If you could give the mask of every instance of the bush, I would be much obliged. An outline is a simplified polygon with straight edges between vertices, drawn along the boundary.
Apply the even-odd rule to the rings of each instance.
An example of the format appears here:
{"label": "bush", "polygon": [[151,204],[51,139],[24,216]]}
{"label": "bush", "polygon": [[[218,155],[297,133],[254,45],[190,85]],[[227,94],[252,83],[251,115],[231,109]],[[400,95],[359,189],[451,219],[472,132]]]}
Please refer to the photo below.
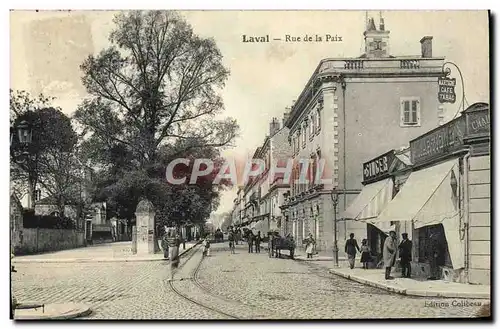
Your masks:
{"label": "bush", "polygon": [[35,215],[34,210],[24,210],[23,213],[23,228],[35,228],[58,229],[76,229],[76,225],[74,221],[67,217],[62,217],[46,215]]}

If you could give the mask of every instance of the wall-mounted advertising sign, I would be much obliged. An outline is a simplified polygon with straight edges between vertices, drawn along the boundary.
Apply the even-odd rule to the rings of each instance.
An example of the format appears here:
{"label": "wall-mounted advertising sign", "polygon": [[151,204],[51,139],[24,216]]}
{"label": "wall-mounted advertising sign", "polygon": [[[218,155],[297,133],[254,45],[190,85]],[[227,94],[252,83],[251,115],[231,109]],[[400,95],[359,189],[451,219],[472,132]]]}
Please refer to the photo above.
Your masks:
{"label": "wall-mounted advertising sign", "polygon": [[440,103],[455,103],[456,99],[455,89],[456,83],[456,78],[440,77],[438,79],[438,99]]}
{"label": "wall-mounted advertising sign", "polygon": [[490,117],[488,107],[484,107],[484,109],[473,111],[466,111],[467,131],[467,136],[486,135],[490,135]]}
{"label": "wall-mounted advertising sign", "polygon": [[395,158],[394,150],[389,152],[376,158],[364,163],[363,166],[363,181],[371,181],[375,179],[383,176],[389,173],[392,167],[393,162],[397,159]]}
{"label": "wall-mounted advertising sign", "polygon": [[463,140],[465,131],[465,121],[463,116],[461,116],[411,141],[410,144],[412,164],[417,165],[425,163],[429,161],[454,152],[462,148],[464,144]]}

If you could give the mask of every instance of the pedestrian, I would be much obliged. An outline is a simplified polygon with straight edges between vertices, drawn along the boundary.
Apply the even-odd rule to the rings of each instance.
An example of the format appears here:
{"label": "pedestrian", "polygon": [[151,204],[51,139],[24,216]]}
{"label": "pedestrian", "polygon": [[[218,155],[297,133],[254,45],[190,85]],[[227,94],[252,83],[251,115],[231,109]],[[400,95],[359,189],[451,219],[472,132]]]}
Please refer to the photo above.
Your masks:
{"label": "pedestrian", "polygon": [[228,234],[228,238],[230,251],[233,255],[235,252],[234,238],[234,234],[233,230],[230,230]]}
{"label": "pedestrian", "polygon": [[441,276],[439,270],[439,266],[444,264],[444,251],[443,245],[441,240],[441,236],[440,232],[435,229],[432,229],[429,238],[429,258],[430,272],[431,276],[427,280],[439,280]]}
{"label": "pedestrian", "polygon": [[186,248],[186,238],[184,235],[182,238],[183,250],[187,249]]}
{"label": "pedestrian", "polygon": [[411,271],[412,249],[412,243],[408,238],[408,234],[406,233],[402,233],[402,240],[398,248],[399,252],[401,268],[402,268],[402,277],[406,278],[410,278],[411,276]]}
{"label": "pedestrian", "polygon": [[367,239],[363,239],[362,241],[362,245],[360,249],[361,253],[361,262],[363,265],[363,269],[368,269],[368,263],[370,262],[371,258],[370,252],[370,248],[367,243],[368,242]]}
{"label": "pedestrian", "polygon": [[252,232],[250,231],[248,231],[247,235],[248,251],[249,253],[253,253],[253,247],[254,237]]}
{"label": "pedestrian", "polygon": [[289,248],[290,253],[290,257],[293,261],[294,257],[294,253],[296,246],[295,240],[294,239],[291,233],[288,233],[287,237],[286,238],[287,243]]}
{"label": "pedestrian", "polygon": [[211,255],[210,254],[210,242],[208,236],[207,234],[203,242],[204,249],[203,250],[203,257]]}
{"label": "pedestrian", "polygon": [[255,251],[256,253],[260,253],[260,249],[261,239],[262,239],[261,237],[261,233],[259,230],[257,234],[255,237]]}
{"label": "pedestrian", "polygon": [[179,250],[181,242],[179,234],[173,230],[170,231],[170,236],[167,238],[169,250],[170,268],[170,280],[173,280],[174,275],[179,265],[180,260],[179,255]]}
{"label": "pedestrian", "polygon": [[390,275],[391,269],[395,264],[397,248],[396,247],[396,236],[397,236],[395,231],[390,231],[389,236],[385,240],[383,250],[383,255],[385,271],[385,279],[390,280],[395,279]]}
{"label": "pedestrian", "polygon": [[306,246],[306,250],[307,258],[313,258],[313,254],[314,250],[315,241],[311,233],[309,233],[307,240]]}
{"label": "pedestrian", "polygon": [[348,260],[350,269],[353,269],[355,265],[355,259],[357,250],[359,253],[360,249],[357,243],[356,239],[354,239],[354,233],[350,233],[350,239],[347,240],[345,244],[345,251],[347,255]]}
{"label": "pedestrian", "polygon": [[168,235],[168,231],[165,231],[163,235],[162,240],[161,242],[164,255],[164,258],[167,259],[169,258],[169,254]]}

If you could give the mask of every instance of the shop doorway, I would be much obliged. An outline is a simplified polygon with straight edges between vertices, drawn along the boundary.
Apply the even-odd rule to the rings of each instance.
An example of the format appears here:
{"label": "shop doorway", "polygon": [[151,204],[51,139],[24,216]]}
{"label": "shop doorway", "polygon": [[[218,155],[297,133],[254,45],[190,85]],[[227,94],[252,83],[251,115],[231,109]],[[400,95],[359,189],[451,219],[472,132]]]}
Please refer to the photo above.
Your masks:
{"label": "shop doorway", "polygon": [[452,264],[448,249],[446,237],[443,226],[442,224],[437,224],[424,227],[417,229],[418,235],[418,263],[425,263],[429,262],[432,256],[432,238],[436,241],[438,257],[437,262],[438,266],[452,267]]}
{"label": "shop doorway", "polygon": [[378,264],[382,260],[383,250],[383,245],[385,241],[386,234],[372,224],[367,224],[367,232],[368,244],[370,248],[371,253],[376,264]]}

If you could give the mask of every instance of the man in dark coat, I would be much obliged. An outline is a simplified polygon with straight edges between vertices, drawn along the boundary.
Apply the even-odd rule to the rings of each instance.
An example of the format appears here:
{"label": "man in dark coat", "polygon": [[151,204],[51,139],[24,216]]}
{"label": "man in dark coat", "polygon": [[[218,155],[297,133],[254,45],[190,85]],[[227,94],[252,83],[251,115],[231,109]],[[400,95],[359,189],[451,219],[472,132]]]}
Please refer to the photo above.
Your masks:
{"label": "man in dark coat", "polygon": [[253,231],[248,231],[247,235],[248,251],[249,253],[253,253],[253,250],[254,236],[252,232]]}
{"label": "man in dark coat", "polygon": [[444,250],[442,241],[442,236],[438,230],[432,230],[429,237],[429,258],[430,272],[431,276],[427,280],[439,280],[441,276],[439,266],[444,264]]}
{"label": "man in dark coat", "polygon": [[350,233],[350,239],[347,240],[345,244],[345,251],[348,257],[349,265],[351,269],[353,269],[355,264],[355,259],[357,250],[359,253],[360,249],[356,241],[354,238],[354,233]]}
{"label": "man in dark coat", "polygon": [[390,275],[391,269],[395,264],[397,250],[397,246],[396,241],[397,236],[395,231],[390,231],[389,236],[385,239],[384,244],[383,251],[383,255],[385,271],[385,279],[390,280],[395,279]]}
{"label": "man in dark coat", "polygon": [[254,241],[255,239],[255,251],[256,253],[260,253],[261,236],[261,233],[262,232],[258,231],[257,236],[256,234]]}
{"label": "man in dark coat", "polygon": [[412,243],[408,238],[408,234],[406,233],[402,233],[402,240],[398,248],[399,250],[400,262],[402,270],[402,277],[406,278],[410,278],[411,276],[411,271],[412,249]]}

